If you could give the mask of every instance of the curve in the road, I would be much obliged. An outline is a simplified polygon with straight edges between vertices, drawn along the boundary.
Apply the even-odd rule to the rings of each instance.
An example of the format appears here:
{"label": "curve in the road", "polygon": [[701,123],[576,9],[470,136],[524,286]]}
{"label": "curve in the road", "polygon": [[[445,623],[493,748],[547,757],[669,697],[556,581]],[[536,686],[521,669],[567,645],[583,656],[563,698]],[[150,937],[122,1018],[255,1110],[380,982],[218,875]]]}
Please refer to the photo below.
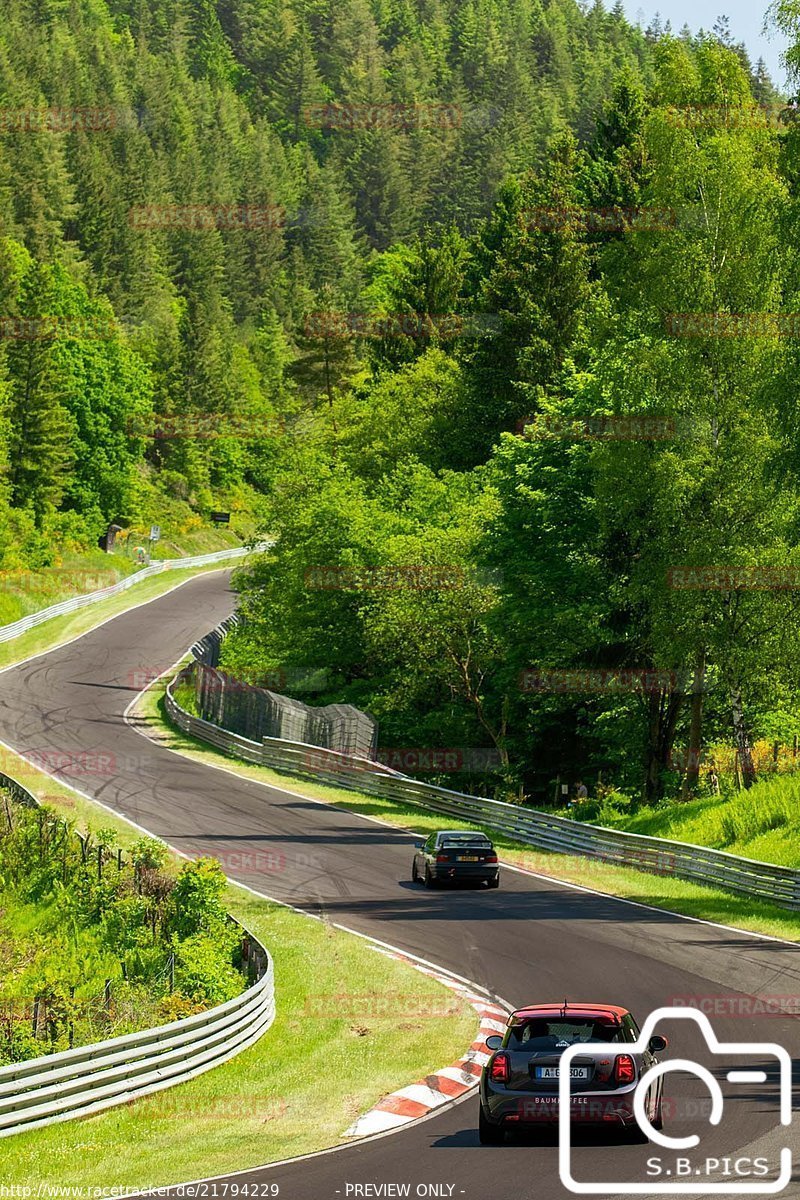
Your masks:
{"label": "curve in the road", "polygon": [[[285,791],[209,767],[143,738],[124,722],[124,713],[145,679],[160,674],[235,606],[226,575],[202,576],[147,604],[120,615],[69,644],[0,674],[0,739],[53,774],[189,855],[214,854],[231,878],[276,899],[432,961],[517,1004],[554,999],[602,999],[628,1006],[642,1018],[655,1008],[690,998],[723,999],[727,1011],[714,1020],[717,1034],[723,1041],[775,1041],[794,1051],[798,1024],[792,1017],[756,1018],[746,997],[800,994],[800,948],[634,905],[521,872],[507,872],[500,892],[424,892],[407,881],[412,835]],[[334,1154],[238,1175],[238,1180],[280,1179],[280,1196],[293,1200],[334,1200],[392,1193],[362,1189],[382,1183],[408,1183],[411,1194],[476,1198],[559,1200],[563,1196],[554,1144],[494,1149],[478,1148],[474,1104],[462,1103],[389,1139],[361,1141]],[[772,1133],[778,1120],[773,1086],[732,1103],[729,1117],[707,1142],[707,1153],[721,1157]],[[575,1149],[577,1172],[607,1180],[644,1179],[650,1148],[586,1136]],[[697,1132],[705,1099],[687,1079],[675,1092],[672,1124],[674,1133]],[[683,1058],[701,1050],[681,1044]],[[414,1191],[441,1183],[440,1193]]]}

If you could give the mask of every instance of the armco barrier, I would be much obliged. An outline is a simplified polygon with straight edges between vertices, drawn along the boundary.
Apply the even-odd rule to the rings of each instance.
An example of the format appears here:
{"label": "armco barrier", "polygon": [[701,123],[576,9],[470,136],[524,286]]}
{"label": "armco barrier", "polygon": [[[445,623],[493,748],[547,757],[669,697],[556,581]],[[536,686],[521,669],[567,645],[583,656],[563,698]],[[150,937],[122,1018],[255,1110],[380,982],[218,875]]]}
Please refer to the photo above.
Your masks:
{"label": "armco barrier", "polygon": [[22,618],[16,622],[0,627],[0,643],[8,641],[55,617],[66,615],[104,599],[112,597],[125,591],[141,581],[168,570],[199,567],[243,557],[252,552],[265,549],[272,543],[261,543],[252,550],[246,547],[237,548],[191,557],[158,561],[138,572],[104,589],[74,597]]}
{"label": "armco barrier", "polygon": [[[247,957],[253,981],[239,996],[209,1010],[158,1027],[63,1052],[0,1067],[0,1137],[73,1118],[89,1115],[186,1081],[231,1058],[260,1038],[275,1018],[274,974],[272,961],[265,948],[240,926],[247,948]],[[11,778],[0,773],[0,786],[21,803],[38,806],[36,799]]]}
{"label": "armco barrier", "polygon": [[192,667],[184,669],[167,688],[166,709],[171,719],[181,730],[226,752],[250,761],[329,783],[468,820],[521,842],[549,851],[580,856],[634,868],[656,875],[673,876],[773,903],[789,909],[800,910],[800,872],[696,845],[602,828],[499,801],[472,796],[411,779],[373,761],[346,756],[313,746],[266,737],[259,745],[186,712],[175,700],[173,686],[187,678]]}

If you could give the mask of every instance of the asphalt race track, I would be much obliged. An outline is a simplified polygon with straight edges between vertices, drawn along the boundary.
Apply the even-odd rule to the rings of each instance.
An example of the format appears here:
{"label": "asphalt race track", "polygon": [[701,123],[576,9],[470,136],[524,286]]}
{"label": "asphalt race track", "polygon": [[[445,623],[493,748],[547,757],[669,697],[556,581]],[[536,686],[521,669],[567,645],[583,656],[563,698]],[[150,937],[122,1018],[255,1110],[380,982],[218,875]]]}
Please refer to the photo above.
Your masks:
{"label": "asphalt race track", "polygon": [[[516,1004],[562,999],[601,1000],[629,1006],[641,1023],[653,1009],[691,998],[712,998],[714,1030],[720,1040],[776,1042],[788,1048],[797,1067],[798,1019],[754,1016],[747,996],[793,997],[800,1013],[800,947],[758,939],[506,870],[499,892],[427,891],[410,883],[411,837],[400,831],[192,762],[143,737],[123,721],[124,711],[149,679],[164,670],[235,607],[225,573],[204,576],[89,633],[70,645],[0,674],[0,739],[62,779],[147,828],[187,854],[214,853],[233,879],[443,965]],[[398,1194],[380,1185],[410,1185],[408,1194],[506,1200],[555,1200],[568,1194],[559,1181],[555,1138],[541,1135],[499,1148],[480,1147],[477,1138],[477,1099],[473,1097],[397,1134],[356,1144],[337,1152],[237,1176],[238,1185],[258,1180],[279,1185],[281,1200],[329,1200]],[[743,1147],[799,1146],[796,1131],[777,1128],[777,1072],[765,1061],[766,1084],[724,1088],[732,1095],[719,1128],[707,1125],[707,1093],[698,1079],[684,1075],[667,1080],[667,1132],[677,1137],[700,1133],[703,1145],[692,1155],[735,1159]],[[580,1180],[648,1182],[646,1159],[659,1154],[666,1168],[681,1152],[625,1143],[611,1130],[577,1137],[574,1172]],[[671,1040],[670,1054],[691,1058],[699,1043],[686,1021],[664,1029]]]}

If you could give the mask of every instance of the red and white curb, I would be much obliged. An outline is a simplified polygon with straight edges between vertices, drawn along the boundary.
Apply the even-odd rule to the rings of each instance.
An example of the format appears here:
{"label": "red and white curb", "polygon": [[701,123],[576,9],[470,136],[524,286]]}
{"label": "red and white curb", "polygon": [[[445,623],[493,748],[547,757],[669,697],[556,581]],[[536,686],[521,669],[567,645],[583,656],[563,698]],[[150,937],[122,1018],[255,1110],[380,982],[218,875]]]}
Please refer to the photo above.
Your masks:
{"label": "red and white curb", "polygon": [[486,1045],[486,1038],[492,1034],[505,1032],[509,1009],[472,990],[462,982],[440,971],[424,966],[414,959],[376,946],[375,950],[408,965],[439,982],[470,1003],[479,1013],[480,1021],[476,1039],[460,1059],[418,1081],[384,1097],[370,1110],[359,1117],[342,1136],[357,1138],[397,1128],[426,1115],[477,1087],[482,1067],[488,1060],[491,1054]]}

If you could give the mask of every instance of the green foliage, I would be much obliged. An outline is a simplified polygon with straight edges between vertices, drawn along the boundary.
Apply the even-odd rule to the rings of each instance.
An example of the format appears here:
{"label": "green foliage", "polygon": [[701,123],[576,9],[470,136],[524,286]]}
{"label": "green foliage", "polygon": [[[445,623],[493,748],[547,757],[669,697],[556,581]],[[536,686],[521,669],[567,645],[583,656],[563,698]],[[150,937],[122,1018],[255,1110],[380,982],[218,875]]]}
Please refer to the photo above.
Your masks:
{"label": "green foliage", "polygon": [[226,880],[220,864],[213,858],[201,858],[183,867],[172,889],[170,900],[169,919],[170,927],[179,941],[201,934],[219,933],[226,923],[226,914],[223,903]]}
{"label": "green foliage", "polygon": [[195,933],[177,942],[175,948],[175,985],[178,993],[189,998],[192,1002],[206,1005],[219,1004],[231,999],[241,991],[242,976],[231,964],[231,957],[237,942],[236,931],[229,927],[212,935],[206,932]]}
{"label": "green foliage", "polygon": [[[119,862],[114,831],[101,829],[80,840],[72,828],[47,811],[19,808],[2,796],[0,819],[0,940],[4,955],[4,976],[0,990],[0,1062],[16,1061],[140,1028],[229,999],[241,991],[244,980],[236,965],[240,933],[228,920],[221,902],[226,880],[218,863],[207,859],[186,865],[176,879],[162,871],[167,849],[153,838],[140,838]],[[175,992],[169,991],[173,973]]]}
{"label": "green foliage", "polygon": [[[461,311],[473,321],[452,341],[383,333],[365,338],[367,369],[359,378],[354,363],[339,372],[323,406],[302,426],[304,441],[278,451],[272,477],[274,551],[239,579],[247,623],[224,645],[224,664],[236,673],[283,668],[291,679],[325,675],[324,701],[350,701],[378,716],[383,744],[492,746],[501,752],[497,791],[518,790],[549,803],[558,779],[614,779],[621,794],[654,803],[681,785],[680,748],[691,737],[734,740],[746,785],[754,778],[753,739],[797,703],[798,621],[792,589],[675,586],[674,572],[682,567],[795,567],[798,509],[794,340],[759,336],[680,336],[674,313],[791,313],[798,282],[787,249],[787,229],[795,229],[794,132],[783,133],[759,114],[753,79],[739,53],[711,37],[654,40],[647,71],[618,60],[611,85],[598,99],[595,121],[572,133],[554,129],[547,153],[500,185],[492,212],[473,232],[451,228],[393,244],[371,262],[364,297],[373,322],[395,313]],[[520,686],[530,670],[627,674],[631,684],[592,691]],[[416,565],[449,565],[458,586],[363,585],[358,574]],[[480,60],[481,35],[465,14],[461,30]],[[315,586],[321,568],[336,582]],[[586,18],[604,23],[599,5]]]}
{"label": "green foliage", "polygon": [[[38,540],[52,542],[57,518],[69,515],[90,547],[109,521],[143,525],[150,517],[147,486],[202,513],[270,493],[285,434],[301,434],[321,406],[336,431],[338,402],[372,370],[400,366],[431,350],[454,351],[438,334],[331,338],[308,332],[314,317],[338,312],[346,321],[422,313],[445,319],[468,312],[466,235],[488,216],[504,179],[542,161],[551,137],[569,126],[584,140],[616,77],[641,90],[652,72],[648,43],[618,15],[523,0],[454,0],[420,15],[407,6],[368,6],[357,0],[270,4],[115,0],[110,7],[9,1],[0,35],[0,85],[5,113],[20,112],[20,128],[5,131],[0,149],[0,317],[60,319],[58,336],[0,340],[0,568],[12,557],[36,566]],[[507,420],[476,376],[454,435],[453,388],[447,387],[445,420],[419,424],[417,434],[449,445],[449,462],[472,463],[491,436]],[[61,132],[24,115],[34,109],[75,116]],[[78,320],[106,326],[108,334],[78,333]],[[440,466],[446,455],[420,456]],[[493,370],[484,355],[483,380]]]}
{"label": "green foliage", "polygon": [[[320,701],[352,701],[378,716],[386,743],[488,747],[499,752],[498,790],[550,799],[556,781],[580,771],[654,803],[680,782],[672,751],[691,736],[735,739],[746,784],[753,779],[752,739],[797,703],[798,618],[790,590],[678,589],[668,583],[671,568],[798,563],[797,339],[674,335],[670,313],[796,313],[800,289],[796,260],[800,144],[795,121],[776,128],[757,107],[777,98],[762,65],[753,68],[725,31],[675,38],[656,24],[645,34],[627,23],[621,7],[527,0],[438,0],[425,8],[350,0],[267,3],[117,0],[110,7],[8,0],[0,42],[0,88],[5,106],[106,112],[105,128],[7,131],[0,148],[0,317],[57,322],[58,336],[0,338],[0,569],[44,565],[95,540],[108,521],[197,524],[212,507],[254,512],[277,547],[239,579],[247,623],[225,645],[225,665],[247,676],[282,668],[300,690],[312,679]],[[144,965],[165,918],[166,882],[156,850],[140,846],[135,893],[115,917],[120,936]],[[522,689],[524,671],[590,669],[666,672],[664,687],[579,695]],[[198,937],[222,919],[215,869],[198,865],[180,879],[181,913],[169,910],[169,936]],[[646,418],[663,421],[671,436],[605,437],[596,428]],[[775,19],[794,37],[799,26],[796,0],[778,0]]]}

